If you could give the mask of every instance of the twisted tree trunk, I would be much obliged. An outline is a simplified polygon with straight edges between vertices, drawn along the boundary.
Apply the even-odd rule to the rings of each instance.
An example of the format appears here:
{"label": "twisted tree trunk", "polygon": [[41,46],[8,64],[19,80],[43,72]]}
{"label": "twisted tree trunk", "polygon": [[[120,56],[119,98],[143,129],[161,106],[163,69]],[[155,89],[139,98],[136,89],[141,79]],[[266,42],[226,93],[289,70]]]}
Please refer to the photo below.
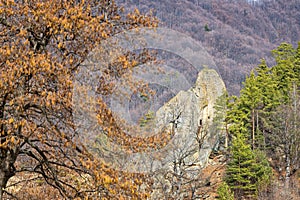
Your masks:
{"label": "twisted tree trunk", "polygon": [[10,151],[2,149],[1,148],[0,167],[0,200],[4,199],[3,198],[4,190],[6,188],[8,180],[15,175],[15,169],[13,165],[15,161],[15,155],[10,153]]}

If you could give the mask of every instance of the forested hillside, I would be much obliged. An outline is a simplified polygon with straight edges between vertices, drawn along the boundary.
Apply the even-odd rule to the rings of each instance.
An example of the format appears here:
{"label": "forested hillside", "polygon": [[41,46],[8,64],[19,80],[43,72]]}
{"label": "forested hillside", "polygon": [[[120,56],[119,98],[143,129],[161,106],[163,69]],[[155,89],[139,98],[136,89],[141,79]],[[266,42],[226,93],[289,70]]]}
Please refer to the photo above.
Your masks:
{"label": "forested hillside", "polygon": [[255,66],[259,63],[261,58],[265,58],[268,63],[274,63],[271,57],[270,50],[275,48],[282,42],[288,42],[295,46],[300,39],[300,4],[299,0],[291,0],[287,1],[283,0],[265,0],[257,1],[235,0],[227,1],[215,0],[116,0],[117,4],[123,6],[127,10],[132,10],[135,8],[139,8],[141,12],[148,12],[151,10],[157,18],[161,21],[161,25],[187,34],[201,42],[212,56],[217,65],[230,93],[238,94],[245,77],[250,71]]}
{"label": "forested hillside", "polygon": [[[115,0],[44,0],[34,1],[0,0],[0,200],[8,199],[35,200],[69,199],[140,200],[186,200],[195,199],[212,200],[216,199],[227,200],[300,200],[300,0]],[[147,46],[139,34],[131,34],[134,28],[147,28],[159,30],[166,30],[174,36],[157,41],[161,46]],[[172,43],[171,48],[165,48],[168,44]],[[175,45],[169,39],[174,39]],[[184,58],[187,53],[190,57]]]}
{"label": "forested hillside", "polygon": [[161,25],[187,34],[200,42],[213,57],[226,84],[229,94],[225,93],[216,106],[217,114],[216,119],[220,119],[218,128],[224,132],[223,143],[229,154],[229,159],[227,163],[223,183],[218,190],[218,198],[226,200],[231,199],[299,199],[300,133],[299,121],[300,105],[299,94],[300,48],[297,43],[300,39],[300,1],[268,0],[255,1],[239,0],[224,1],[216,0],[164,0],[160,1],[156,0],[151,1],[141,0],[119,0],[118,3],[128,9],[137,8],[144,12],[152,12],[160,20]]}
{"label": "forested hillside", "polygon": [[[284,43],[271,52],[276,61],[275,66],[269,67],[264,60],[250,74],[246,79],[244,86],[240,93],[240,97],[223,97],[227,102],[226,106],[220,107],[219,112],[226,112],[225,122],[223,126],[230,138],[230,160],[227,166],[225,180],[234,193],[237,200],[244,196],[262,199],[296,199],[300,196],[299,185],[299,175],[300,159],[299,155],[300,149],[300,55],[300,46],[294,49],[291,45]],[[273,179],[271,182],[271,178],[273,173]],[[284,184],[284,188],[279,186]]]}

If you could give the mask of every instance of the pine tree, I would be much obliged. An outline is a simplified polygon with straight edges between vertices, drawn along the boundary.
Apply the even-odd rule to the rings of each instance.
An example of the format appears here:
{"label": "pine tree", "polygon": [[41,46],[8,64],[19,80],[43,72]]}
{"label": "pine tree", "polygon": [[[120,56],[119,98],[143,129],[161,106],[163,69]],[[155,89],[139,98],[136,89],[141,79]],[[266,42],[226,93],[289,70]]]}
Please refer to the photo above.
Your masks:
{"label": "pine tree", "polygon": [[278,48],[273,51],[273,54],[276,59],[276,65],[272,69],[272,75],[274,80],[276,81],[278,98],[280,104],[276,104],[272,110],[272,112],[267,118],[265,123],[269,133],[267,136],[268,145],[270,152],[276,150],[278,154],[272,154],[273,158],[279,160],[283,153],[285,160],[280,162],[280,165],[284,166],[285,172],[286,185],[289,186],[289,178],[294,170],[295,172],[300,166],[299,151],[300,153],[300,134],[299,130],[300,108],[299,94],[300,82],[300,42],[297,49],[294,49],[292,45],[283,43]]}
{"label": "pine tree", "polygon": [[234,200],[234,194],[231,190],[227,183],[226,182],[222,182],[220,186],[219,186],[217,191],[218,195],[218,199],[223,200]]}
{"label": "pine tree", "polygon": [[256,125],[257,125],[256,121],[258,113],[258,108],[259,110],[262,100],[262,93],[261,88],[257,81],[255,75],[253,70],[248,78],[247,77],[245,82],[245,86],[241,91],[241,95],[240,99],[241,107],[244,111],[248,118],[247,124],[249,124],[248,127],[251,128],[251,133],[252,149],[256,148],[255,147],[256,139],[255,134],[256,136]]}
{"label": "pine tree", "polygon": [[265,157],[260,156],[258,157],[252,150],[250,145],[246,143],[246,140],[242,133],[237,133],[236,137],[233,141],[231,149],[232,157],[230,161],[227,166],[226,173],[225,181],[233,191],[237,200],[241,197],[256,197],[257,195],[258,189],[262,183],[265,183],[269,178],[271,174],[271,170]]}
{"label": "pine tree", "polygon": [[229,108],[228,109],[227,113],[226,113],[229,125],[229,134],[234,137],[236,137],[236,133],[241,133],[245,135],[243,136],[247,136],[248,134],[248,130],[247,125],[248,117],[243,108],[241,107],[239,98],[235,96],[231,96],[227,106]]}
{"label": "pine tree", "polygon": [[250,147],[250,145],[246,144],[245,139],[243,135],[239,133],[235,139],[233,140],[231,152],[232,154],[232,158],[227,167],[226,172],[226,179],[225,179],[227,183],[234,192],[236,196],[248,196],[255,195],[257,191],[257,187],[255,182],[256,174],[252,170],[255,164],[255,157]]}
{"label": "pine tree", "polygon": [[255,69],[257,76],[256,74],[255,80],[257,85],[260,89],[261,95],[260,101],[256,109],[256,114],[255,118],[256,122],[255,132],[256,136],[256,147],[261,150],[265,150],[266,148],[266,132],[267,134],[266,127],[267,119],[272,113],[275,108],[281,104],[281,100],[282,98],[277,86],[277,81],[275,80],[271,71],[273,69],[268,67],[265,60],[262,60],[260,65],[258,65]]}
{"label": "pine tree", "polygon": [[257,192],[267,186],[270,181],[272,171],[266,158],[265,152],[272,153],[272,157],[279,160],[279,154],[274,154],[275,149],[285,155],[285,160],[280,163],[285,167],[286,181],[287,184],[292,171],[299,169],[300,163],[299,159],[300,145],[299,123],[300,115],[299,105],[300,71],[300,42],[297,50],[290,45],[284,43],[272,52],[276,62],[275,66],[269,68],[264,60],[255,69],[245,80],[244,87],[241,91],[240,97],[234,97],[232,102],[228,102],[227,109],[227,116],[230,134],[236,138],[232,141],[231,152],[231,160],[228,165],[226,172],[226,182],[233,191],[236,197],[247,196],[256,196]]}
{"label": "pine tree", "polygon": [[292,87],[294,83],[299,82],[300,77],[299,70],[299,65],[296,64],[298,60],[297,59],[297,55],[296,51],[293,47],[293,46],[289,44],[283,43],[276,49],[272,51],[273,55],[274,56],[276,60],[276,64],[272,69],[273,77],[277,82],[277,86],[278,90],[282,93],[283,97],[284,103],[287,103],[289,100],[289,94]]}
{"label": "pine tree", "polygon": [[257,177],[259,177],[257,182],[258,190],[262,190],[261,191],[265,190],[269,186],[271,182],[272,170],[266,156],[265,152],[259,150],[255,150],[254,152],[256,160],[257,166],[256,164],[256,169],[255,169]]}

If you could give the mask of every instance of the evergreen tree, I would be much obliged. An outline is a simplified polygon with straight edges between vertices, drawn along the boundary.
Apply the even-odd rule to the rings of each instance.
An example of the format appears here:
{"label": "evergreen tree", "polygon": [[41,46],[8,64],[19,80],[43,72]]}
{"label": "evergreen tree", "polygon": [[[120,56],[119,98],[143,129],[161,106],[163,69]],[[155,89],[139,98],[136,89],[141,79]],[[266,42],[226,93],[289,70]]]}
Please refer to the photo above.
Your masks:
{"label": "evergreen tree", "polygon": [[259,150],[255,150],[254,152],[256,160],[257,165],[255,166],[257,167],[255,171],[258,178],[258,182],[257,183],[258,189],[264,190],[265,189],[269,186],[271,180],[272,172],[272,168],[271,168],[266,156],[265,152]]}
{"label": "evergreen tree", "polygon": [[261,64],[255,68],[256,74],[255,80],[256,84],[259,88],[261,93],[260,100],[256,107],[255,124],[256,146],[258,149],[265,150],[266,146],[266,132],[267,134],[266,127],[266,120],[272,113],[275,108],[281,104],[281,100],[282,98],[278,90],[277,85],[277,81],[275,80],[271,71],[272,68],[269,68],[264,60],[262,60]]}
{"label": "evergreen tree", "polygon": [[[235,137],[232,143],[231,150],[231,160],[228,165],[226,172],[226,182],[233,191],[236,197],[247,196],[256,196],[258,190],[262,190],[270,181],[271,169],[265,155],[266,152],[278,161],[284,154],[285,160],[279,162],[284,166],[287,186],[292,172],[299,169],[300,163],[299,155],[300,149],[300,135],[299,131],[300,107],[299,95],[300,81],[300,42],[297,50],[291,45],[284,43],[272,52],[276,62],[275,66],[269,68],[264,60],[255,69],[245,80],[244,87],[241,91],[240,97],[233,97],[233,101],[228,101],[226,117],[230,135]],[[273,153],[275,149],[277,153]]]}
{"label": "evergreen tree", "polygon": [[231,190],[227,183],[226,182],[222,182],[220,186],[219,186],[217,191],[218,195],[218,199],[223,200],[234,200],[234,194]]}
{"label": "evergreen tree", "polygon": [[295,66],[294,71],[296,74],[297,79],[298,77],[297,82],[296,84],[299,86],[300,86],[300,43],[299,41],[298,46],[296,50],[296,52],[294,64]]}
{"label": "evergreen tree", "polygon": [[225,179],[227,183],[234,192],[236,196],[249,196],[257,193],[257,189],[256,185],[255,181],[256,174],[252,170],[255,164],[255,157],[250,147],[250,145],[246,144],[244,136],[241,134],[237,134],[237,137],[233,141],[231,150],[232,156],[231,160],[228,164],[226,171],[226,179]]}
{"label": "evergreen tree", "polygon": [[256,80],[257,84],[259,87],[262,94],[261,95],[261,100],[259,109],[260,109],[265,112],[269,112],[276,107],[281,104],[281,98],[278,89],[277,81],[275,80],[271,70],[273,69],[269,67],[268,67],[265,60],[262,60],[260,65],[259,65],[255,68],[256,74],[257,72]]}
{"label": "evergreen tree", "polygon": [[276,49],[272,51],[273,55],[274,56],[276,61],[276,65],[272,68],[273,77],[277,82],[277,87],[283,96],[282,95],[284,102],[282,103],[287,103],[289,100],[289,94],[294,83],[299,83],[300,76],[299,71],[299,58],[296,57],[299,56],[299,55],[292,45],[284,43],[283,43]]}
{"label": "evergreen tree", "polygon": [[247,127],[251,128],[251,139],[252,149],[256,148],[255,147],[256,139],[255,135],[257,122],[258,116],[257,118],[258,112],[258,108],[259,110],[262,100],[262,93],[261,88],[257,81],[253,70],[248,78],[246,78],[246,79],[244,88],[241,90],[240,104],[240,109],[242,109],[247,116],[247,120],[248,119],[245,123],[246,123]]}
{"label": "evergreen tree", "polygon": [[261,184],[266,182],[269,178],[271,174],[271,170],[265,157],[261,156],[257,156],[252,150],[250,145],[246,143],[246,140],[242,133],[237,133],[237,137],[233,141],[231,149],[232,158],[231,159],[227,166],[225,179],[227,183],[234,193],[236,198],[238,199],[242,197],[256,197],[259,188]]}
{"label": "evergreen tree", "polygon": [[252,149],[258,148],[263,150],[265,147],[265,138],[264,123],[266,116],[269,116],[272,110],[278,106],[281,102],[281,98],[280,94],[278,90],[278,85],[271,72],[271,68],[269,68],[264,60],[262,60],[261,64],[256,67],[246,79],[244,84],[244,88],[241,90],[241,94],[238,103],[238,109],[242,111],[245,114],[244,123],[248,130],[248,133],[251,133],[251,135],[246,135],[247,138],[251,139]]}
{"label": "evergreen tree", "polygon": [[248,134],[248,130],[247,125],[248,117],[244,109],[240,106],[240,102],[239,98],[235,96],[231,96],[227,106],[228,108],[226,115],[229,125],[229,134],[232,136],[236,137],[236,133],[241,133],[245,135],[243,136],[247,136]]}

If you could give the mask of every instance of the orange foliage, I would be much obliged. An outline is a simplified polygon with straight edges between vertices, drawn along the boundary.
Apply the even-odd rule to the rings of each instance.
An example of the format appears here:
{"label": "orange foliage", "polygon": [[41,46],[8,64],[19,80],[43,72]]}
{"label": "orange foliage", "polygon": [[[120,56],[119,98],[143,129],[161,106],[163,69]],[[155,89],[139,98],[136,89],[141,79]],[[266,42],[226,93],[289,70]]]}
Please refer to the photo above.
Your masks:
{"label": "orange foliage", "polygon": [[[127,29],[143,26],[156,26],[157,22],[153,17],[140,14],[137,10],[125,17],[121,17],[121,10],[110,0],[99,1],[95,0],[78,1],[74,0],[40,0],[32,1],[28,0],[18,1],[0,0],[0,7],[0,131],[1,135],[0,142],[0,200],[5,195],[15,196],[22,199],[67,199],[80,198],[93,199],[97,198],[108,199],[137,199],[146,198],[147,192],[137,192],[145,176],[120,172],[114,170],[92,157],[77,140],[78,135],[72,117],[72,99],[73,77],[78,67],[86,57],[89,51],[106,38]],[[127,61],[125,57],[118,61],[124,65],[123,70],[130,70],[130,66],[137,63]],[[101,112],[110,117],[109,111],[105,109]],[[110,87],[102,88],[109,94]],[[112,122],[109,126],[115,126]]]}
{"label": "orange foliage", "polygon": [[[110,140],[119,145],[126,150],[133,153],[140,152],[152,151],[156,149],[160,149],[167,145],[174,135],[174,131],[169,129],[168,127],[163,127],[163,130],[159,133],[152,136],[146,137],[136,137],[129,135],[125,132],[124,133],[124,128],[120,128],[119,123],[121,122],[117,122],[112,113],[108,109],[105,103],[100,101],[99,104],[102,107],[98,111],[98,121],[102,126],[107,135]],[[139,127],[133,127],[133,128],[137,129]]]}

